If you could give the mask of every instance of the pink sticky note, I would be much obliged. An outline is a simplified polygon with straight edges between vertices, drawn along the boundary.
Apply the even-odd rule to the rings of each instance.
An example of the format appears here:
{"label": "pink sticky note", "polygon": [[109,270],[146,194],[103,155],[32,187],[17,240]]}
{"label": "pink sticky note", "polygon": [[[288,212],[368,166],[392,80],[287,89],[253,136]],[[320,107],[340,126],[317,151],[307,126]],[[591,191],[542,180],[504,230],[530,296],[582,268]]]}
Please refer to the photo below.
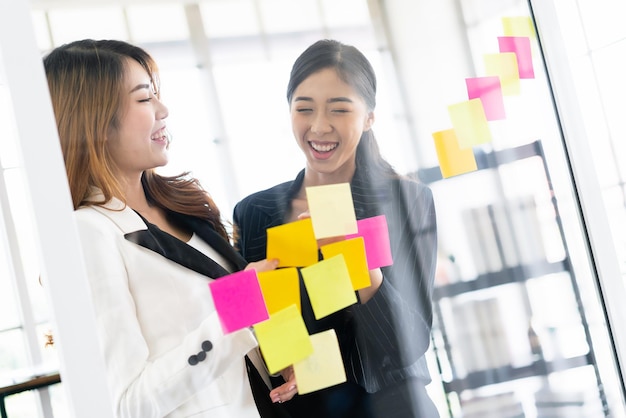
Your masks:
{"label": "pink sticky note", "polygon": [[237,272],[220,278],[208,284],[212,294],[214,305],[221,321],[224,333],[229,333],[255,324],[268,319],[269,317],[260,286],[255,270],[246,270]]}
{"label": "pink sticky note", "polygon": [[505,110],[500,78],[496,76],[488,76],[484,77],[466,78],[466,83],[469,99],[480,99],[483,105],[483,106],[487,120],[496,120],[505,119]]}
{"label": "pink sticky note", "polygon": [[501,53],[511,52],[516,54],[518,66],[519,76],[520,79],[531,79],[535,78],[534,73],[531,48],[530,39],[529,37],[514,36],[508,36],[504,37],[498,37],[499,49]]}
{"label": "pink sticky note", "polygon": [[345,239],[349,239],[361,236],[364,240],[368,269],[372,270],[379,267],[388,266],[393,264],[387,223],[384,215],[377,216],[363,219],[357,221],[358,232],[355,234],[347,235]]}

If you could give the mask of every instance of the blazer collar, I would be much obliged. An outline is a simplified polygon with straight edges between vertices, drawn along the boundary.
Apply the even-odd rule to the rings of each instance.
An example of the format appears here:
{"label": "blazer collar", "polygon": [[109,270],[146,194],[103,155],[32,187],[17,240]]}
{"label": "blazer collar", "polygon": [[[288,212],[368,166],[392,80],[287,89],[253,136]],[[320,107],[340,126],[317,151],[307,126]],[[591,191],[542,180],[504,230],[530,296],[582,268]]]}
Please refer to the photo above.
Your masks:
{"label": "blazer collar", "polygon": [[[125,239],[152,251],[178,264],[211,278],[215,279],[230,274],[224,267],[186,243],[161,230],[157,226],[150,223],[143,217],[119,200],[114,198],[102,206],[93,206],[93,208],[113,221],[123,233]],[[239,270],[245,267],[246,261],[233,249],[231,245],[212,229],[208,223],[190,216],[176,214],[176,219],[182,222],[232,264],[233,271]]]}

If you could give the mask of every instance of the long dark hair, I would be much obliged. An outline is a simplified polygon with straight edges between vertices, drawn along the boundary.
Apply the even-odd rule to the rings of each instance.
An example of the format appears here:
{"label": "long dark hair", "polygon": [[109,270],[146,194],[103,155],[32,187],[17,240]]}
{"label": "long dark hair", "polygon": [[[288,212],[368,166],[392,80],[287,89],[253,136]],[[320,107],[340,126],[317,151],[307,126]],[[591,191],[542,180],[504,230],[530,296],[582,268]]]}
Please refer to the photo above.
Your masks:
{"label": "long dark hair", "polygon": [[[85,39],[66,44],[53,49],[44,59],[44,65],[55,115],[74,208],[89,205],[104,205],[114,197],[125,201],[121,186],[115,175],[114,163],[107,149],[105,138],[110,129],[118,128],[121,112],[124,107],[123,85],[129,59],[138,62],[150,76],[158,97],[158,69],[153,59],[145,50],[125,42],[116,40],[97,40]],[[144,172],[142,182],[148,201],[170,212],[177,212],[205,219],[224,237],[228,238],[217,207],[198,181],[185,173],[175,176],[160,176],[152,169]],[[93,202],[89,198],[93,187],[100,189],[104,196],[103,202]]]}
{"label": "long dark hair", "polygon": [[[307,48],[295,61],[292,68],[287,89],[287,99],[290,105],[294,92],[299,85],[312,74],[327,68],[335,69],[341,80],[354,88],[364,101],[369,111],[374,111],[376,104],[376,75],[370,62],[356,47],[344,44],[336,40],[324,39],[316,42]],[[356,164],[357,168],[366,172],[382,172],[394,177],[398,175],[391,165],[382,156],[372,129],[363,132],[356,150]]]}

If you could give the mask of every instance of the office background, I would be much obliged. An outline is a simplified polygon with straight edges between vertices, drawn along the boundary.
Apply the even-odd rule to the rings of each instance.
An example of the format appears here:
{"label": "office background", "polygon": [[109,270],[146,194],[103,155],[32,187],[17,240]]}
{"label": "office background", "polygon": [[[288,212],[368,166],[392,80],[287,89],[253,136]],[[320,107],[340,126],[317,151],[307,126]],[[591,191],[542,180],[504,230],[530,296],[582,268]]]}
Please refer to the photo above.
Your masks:
{"label": "office background", "polygon": [[[308,44],[327,36],[358,46],[373,62],[380,80],[375,131],[383,152],[399,171],[429,183],[435,193],[440,229],[440,259],[436,297],[437,312],[429,361],[434,380],[429,389],[444,416],[625,416],[622,366],[624,274],[626,270],[626,202],[623,171],[626,55],[626,0],[579,1],[461,0],[430,1],[302,0],[107,1],[33,0],[25,5],[30,23],[7,29],[24,9],[3,5],[5,23],[0,52],[0,117],[5,134],[0,137],[2,225],[0,261],[0,385],[48,371],[67,370],[62,383],[37,391],[24,392],[5,398],[10,417],[64,417],[81,408],[81,373],[72,369],[70,356],[58,347],[46,347],[47,335],[56,326],[71,346],[74,336],[59,307],[72,302],[75,290],[41,286],[51,280],[50,252],[37,218],[42,205],[33,205],[33,182],[46,182],[32,163],[39,139],[24,135],[18,120],[30,117],[18,108],[13,69],[22,64],[6,56],[23,42],[23,55],[40,56],[52,47],[79,38],[119,38],[139,44],[153,54],[160,65],[164,99],[170,110],[168,125],[174,136],[170,164],[162,171],[171,173],[191,170],[211,193],[228,221],[233,205],[247,194],[292,178],[304,164],[290,132],[285,90],[291,63]],[[519,93],[504,97],[506,118],[488,123],[493,139],[473,149],[478,170],[442,180],[433,133],[451,128],[448,106],[467,100],[466,78],[486,76],[485,55],[498,53],[498,38],[506,35],[505,19],[523,17],[534,23],[531,38],[534,78],[520,80]],[[48,169],[44,157],[37,167]],[[38,96],[45,105],[45,91]]]}

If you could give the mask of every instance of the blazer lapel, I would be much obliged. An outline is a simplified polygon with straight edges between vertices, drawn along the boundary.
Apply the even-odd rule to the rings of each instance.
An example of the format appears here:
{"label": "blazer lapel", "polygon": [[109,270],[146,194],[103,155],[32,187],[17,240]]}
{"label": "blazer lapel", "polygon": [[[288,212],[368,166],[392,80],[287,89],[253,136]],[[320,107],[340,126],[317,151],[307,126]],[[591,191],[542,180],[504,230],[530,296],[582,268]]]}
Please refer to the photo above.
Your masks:
{"label": "blazer lapel", "polygon": [[[216,262],[191,246],[163,231],[117,199],[113,199],[103,206],[94,206],[94,208],[112,220],[122,231],[127,240],[148,249],[181,265],[208,277],[216,279],[229,274],[227,270]],[[190,216],[179,214],[173,214],[174,218],[195,233],[231,263],[234,271],[243,269],[247,263],[232,247],[229,242],[223,239],[206,221]],[[94,193],[94,197],[96,201],[101,198],[101,194]]]}
{"label": "blazer lapel", "polygon": [[219,278],[230,273],[220,265],[199,251],[151,224],[146,222],[147,230],[142,230],[128,233],[124,235],[127,240],[157,253],[178,264],[211,278]]}
{"label": "blazer lapel", "polygon": [[221,236],[211,227],[209,223],[200,219],[190,216],[179,214],[173,214],[173,217],[193,231],[226,259],[231,263],[234,270],[241,270],[247,265],[247,261],[234,249],[230,243]]}

